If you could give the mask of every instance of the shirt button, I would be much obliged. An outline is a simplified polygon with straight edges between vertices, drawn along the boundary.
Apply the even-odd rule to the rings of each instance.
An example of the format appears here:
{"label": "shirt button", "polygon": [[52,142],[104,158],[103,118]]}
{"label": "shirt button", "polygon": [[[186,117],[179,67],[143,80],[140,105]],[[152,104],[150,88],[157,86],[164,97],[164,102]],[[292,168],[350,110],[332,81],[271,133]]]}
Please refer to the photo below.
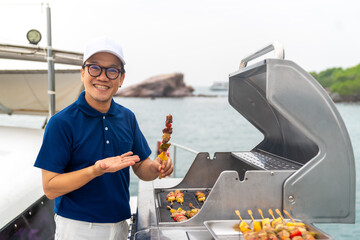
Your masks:
{"label": "shirt button", "polygon": [[109,144],[109,140],[107,140],[106,143]]}
{"label": "shirt button", "polygon": [[108,127],[105,127],[106,132],[108,129]]}
{"label": "shirt button", "polygon": [[103,116],[103,120],[104,119],[107,117]]}

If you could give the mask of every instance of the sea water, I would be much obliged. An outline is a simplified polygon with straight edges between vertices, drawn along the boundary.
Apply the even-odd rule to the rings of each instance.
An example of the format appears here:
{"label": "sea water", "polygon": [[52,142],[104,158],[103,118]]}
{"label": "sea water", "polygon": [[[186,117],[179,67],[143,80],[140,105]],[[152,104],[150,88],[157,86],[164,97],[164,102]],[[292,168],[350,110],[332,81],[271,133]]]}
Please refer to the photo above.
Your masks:
{"label": "sea water", "polygon": [[[171,142],[186,146],[198,152],[208,152],[212,155],[216,152],[243,151],[248,151],[262,141],[263,135],[244,118],[233,108],[229,105],[226,92],[211,92],[204,88],[197,88],[195,94],[215,95],[210,97],[158,98],[154,99],[146,98],[115,98],[116,102],[130,109],[135,113],[140,127],[149,144],[153,151],[151,158],[155,158],[156,147],[157,141],[161,139],[163,129],[166,115],[172,114],[174,119],[173,126],[173,133]],[[357,176],[360,176],[360,126],[359,122],[360,118],[360,104],[348,103],[340,103],[336,105],[344,121],[350,136],[355,157]],[[360,177],[356,179],[356,224],[317,224],[316,226],[332,236],[336,239],[360,239],[360,222],[359,218],[360,212],[360,200],[359,196],[360,188]],[[27,116],[14,116],[0,115],[0,125],[7,125],[40,128],[44,123],[45,117]],[[176,177],[182,178],[188,170],[196,155],[177,148],[176,169]],[[137,195],[138,178],[131,172],[130,194],[133,196]],[[170,149],[170,154],[173,154],[173,149]]]}

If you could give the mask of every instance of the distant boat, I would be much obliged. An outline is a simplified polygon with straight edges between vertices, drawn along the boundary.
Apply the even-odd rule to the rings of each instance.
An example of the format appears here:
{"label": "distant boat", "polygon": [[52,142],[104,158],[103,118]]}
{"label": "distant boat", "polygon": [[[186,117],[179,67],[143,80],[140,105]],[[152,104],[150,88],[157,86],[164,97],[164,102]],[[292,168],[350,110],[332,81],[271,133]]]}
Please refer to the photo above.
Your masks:
{"label": "distant boat", "polygon": [[215,82],[211,85],[210,90],[215,91],[228,91],[229,85],[229,83],[227,82]]}

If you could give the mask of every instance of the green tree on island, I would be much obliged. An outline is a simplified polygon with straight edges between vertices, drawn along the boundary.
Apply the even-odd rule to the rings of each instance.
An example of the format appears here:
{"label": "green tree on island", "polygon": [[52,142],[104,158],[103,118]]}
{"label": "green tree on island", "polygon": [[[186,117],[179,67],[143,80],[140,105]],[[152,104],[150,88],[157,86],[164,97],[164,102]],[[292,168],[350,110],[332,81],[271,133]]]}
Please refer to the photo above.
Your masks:
{"label": "green tree on island", "polygon": [[360,101],[360,64],[346,69],[338,68],[333,68],[327,69],[318,73],[314,72],[309,73],[325,88],[329,89],[333,93],[337,93],[343,100],[348,101]]}

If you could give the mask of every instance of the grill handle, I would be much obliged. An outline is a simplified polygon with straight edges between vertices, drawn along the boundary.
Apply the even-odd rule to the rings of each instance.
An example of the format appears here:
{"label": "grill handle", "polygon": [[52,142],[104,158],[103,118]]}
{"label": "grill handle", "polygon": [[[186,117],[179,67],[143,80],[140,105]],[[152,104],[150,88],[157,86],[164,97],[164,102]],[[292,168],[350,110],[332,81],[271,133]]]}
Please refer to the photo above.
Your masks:
{"label": "grill handle", "polygon": [[239,69],[241,69],[247,66],[247,64],[249,61],[266,54],[267,53],[273,50],[274,50],[275,54],[275,58],[282,59],[286,58],[285,57],[285,52],[283,47],[282,44],[276,41],[267,46],[244,58],[245,59],[242,59],[240,64]]}

